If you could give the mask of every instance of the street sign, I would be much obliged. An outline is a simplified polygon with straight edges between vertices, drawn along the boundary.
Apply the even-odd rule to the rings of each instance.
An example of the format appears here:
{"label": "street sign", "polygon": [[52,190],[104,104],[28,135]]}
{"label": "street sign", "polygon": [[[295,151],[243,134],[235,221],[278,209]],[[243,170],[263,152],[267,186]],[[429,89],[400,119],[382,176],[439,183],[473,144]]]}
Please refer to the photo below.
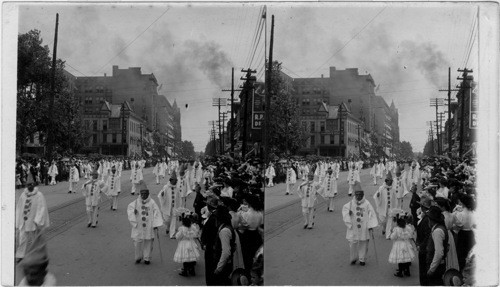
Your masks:
{"label": "street sign", "polygon": [[261,129],[263,124],[264,118],[264,112],[255,112],[253,113],[252,122],[252,129]]}
{"label": "street sign", "polygon": [[478,101],[476,93],[470,92],[471,96],[469,97],[470,101],[469,108],[470,106],[469,119],[469,128],[472,129],[477,129],[478,125],[477,123],[478,117]]}

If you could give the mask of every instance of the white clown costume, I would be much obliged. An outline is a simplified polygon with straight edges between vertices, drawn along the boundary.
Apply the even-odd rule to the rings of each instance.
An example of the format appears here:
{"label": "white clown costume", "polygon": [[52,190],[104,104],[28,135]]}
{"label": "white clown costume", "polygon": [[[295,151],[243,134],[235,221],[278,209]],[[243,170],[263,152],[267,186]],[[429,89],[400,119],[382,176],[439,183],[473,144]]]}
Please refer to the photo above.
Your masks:
{"label": "white clown costume", "polygon": [[[355,197],[349,202],[344,205],[342,210],[343,220],[347,228],[346,238],[349,242],[350,252],[350,261],[353,265],[358,259],[361,265],[365,265],[366,255],[368,251],[368,244],[370,237],[370,229],[377,227],[378,223],[375,211],[367,199],[363,197],[363,198],[360,202]],[[361,190],[361,185],[357,182],[354,188],[356,191]]]}

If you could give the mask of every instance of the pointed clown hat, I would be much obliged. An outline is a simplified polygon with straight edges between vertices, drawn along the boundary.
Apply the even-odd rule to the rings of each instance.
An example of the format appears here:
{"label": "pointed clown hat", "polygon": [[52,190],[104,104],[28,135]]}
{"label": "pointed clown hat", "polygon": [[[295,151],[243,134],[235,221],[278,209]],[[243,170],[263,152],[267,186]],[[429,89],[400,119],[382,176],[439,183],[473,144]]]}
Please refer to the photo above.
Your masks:
{"label": "pointed clown hat", "polygon": [[356,181],[354,185],[353,186],[353,191],[363,191],[363,190],[359,181]]}
{"label": "pointed clown hat", "polygon": [[142,179],[137,185],[136,187],[138,191],[148,190],[149,192],[149,190],[146,184]]}

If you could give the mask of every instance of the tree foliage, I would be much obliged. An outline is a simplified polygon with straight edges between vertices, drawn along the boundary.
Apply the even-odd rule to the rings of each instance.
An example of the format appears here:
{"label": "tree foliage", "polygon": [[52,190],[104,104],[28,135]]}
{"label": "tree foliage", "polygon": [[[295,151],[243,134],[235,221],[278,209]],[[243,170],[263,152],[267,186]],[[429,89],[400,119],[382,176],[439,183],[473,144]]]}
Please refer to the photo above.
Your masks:
{"label": "tree foliage", "polygon": [[414,157],[413,151],[411,143],[406,141],[402,141],[399,145],[399,152],[400,152],[399,156],[403,158],[407,158],[410,159]]}
{"label": "tree foliage", "polygon": [[279,155],[286,153],[293,154],[304,145],[307,138],[307,133],[300,124],[300,112],[298,104],[295,98],[293,98],[291,92],[286,88],[286,84],[281,73],[281,64],[275,61],[272,66],[272,83],[270,87],[271,99],[271,106],[269,110],[270,119],[269,124],[269,140],[270,152]]}
{"label": "tree foliage", "polygon": [[[64,72],[64,63],[60,58],[56,61],[55,84],[55,98],[53,110],[49,112],[49,106],[51,95],[51,74],[52,60],[48,46],[43,46],[43,41],[38,30],[32,30],[26,33],[18,35],[17,101],[16,150],[23,152],[24,147],[29,137],[38,132],[42,137],[41,145],[46,145],[49,127],[53,129],[54,152],[61,154],[76,153],[83,145],[84,140],[88,137],[87,131],[84,129],[79,111],[79,103],[74,97],[73,91]],[[53,123],[49,122],[52,115]]]}
{"label": "tree foliage", "polygon": [[187,141],[185,140],[181,142],[180,155],[182,158],[193,159],[196,157],[196,153],[195,152],[193,143],[191,141]]}

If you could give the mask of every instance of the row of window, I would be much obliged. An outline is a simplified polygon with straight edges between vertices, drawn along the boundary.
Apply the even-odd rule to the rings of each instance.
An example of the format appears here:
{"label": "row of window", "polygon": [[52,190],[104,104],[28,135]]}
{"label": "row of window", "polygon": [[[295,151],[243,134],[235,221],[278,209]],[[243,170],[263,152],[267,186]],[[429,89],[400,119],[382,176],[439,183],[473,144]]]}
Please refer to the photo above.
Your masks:
{"label": "row of window", "polygon": [[318,88],[313,88],[311,89],[304,89],[302,90],[302,94],[320,94],[325,95],[329,94],[329,91]]}
{"label": "row of window", "polygon": [[327,98],[315,98],[311,99],[309,98],[305,98],[303,99],[302,100],[302,106],[308,106],[312,104],[313,105],[319,105],[324,102],[327,104],[329,104],[329,99]]}
{"label": "row of window", "polygon": [[95,87],[86,87],[83,89],[84,93],[94,93],[92,92],[99,93],[110,92],[111,90],[105,87],[101,86],[97,86]]}
{"label": "row of window", "polygon": [[83,103],[86,105],[93,104],[93,103],[98,104],[100,103],[101,104],[105,102],[106,98],[102,96],[86,96],[84,99]]}
{"label": "row of window", "polygon": [[[116,130],[121,129],[121,118],[118,118],[114,119],[109,119],[93,120],[84,120],[84,125],[85,129],[90,130],[95,130],[93,131],[101,130],[105,131],[109,129],[112,130]],[[141,129],[140,126],[142,124],[134,122],[130,122],[129,131],[132,132],[141,134],[140,133]]]}

